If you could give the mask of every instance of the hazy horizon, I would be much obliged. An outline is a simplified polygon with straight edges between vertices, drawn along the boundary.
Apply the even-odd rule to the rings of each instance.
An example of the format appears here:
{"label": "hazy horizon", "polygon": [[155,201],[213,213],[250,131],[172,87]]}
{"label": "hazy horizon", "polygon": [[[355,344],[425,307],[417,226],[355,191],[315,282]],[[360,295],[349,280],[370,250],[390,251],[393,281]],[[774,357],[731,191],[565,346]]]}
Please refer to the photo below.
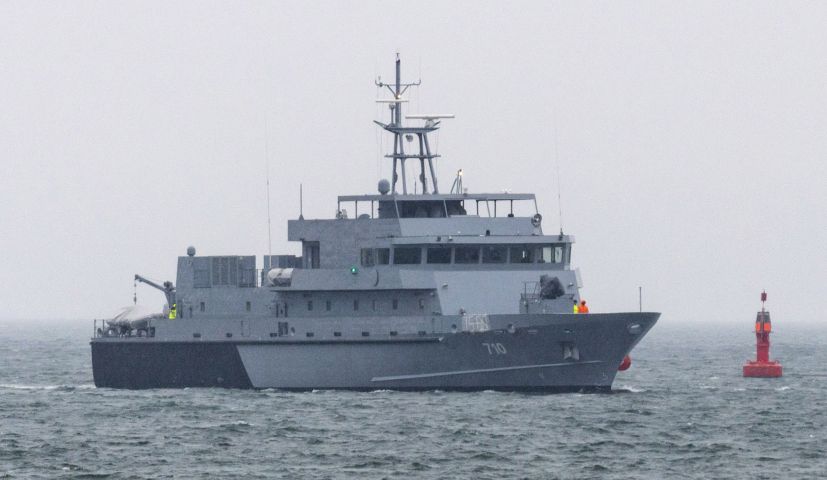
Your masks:
{"label": "hazy horizon", "polygon": [[[388,136],[382,142],[372,120],[386,118],[373,79],[392,77],[395,52],[401,52],[404,78],[424,82],[410,93],[406,113],[454,113],[457,118],[445,121],[437,142],[439,186],[447,191],[459,167],[470,192],[536,192],[546,234],[559,231],[558,182],[564,231],[577,237],[572,260],[585,280],[582,294],[595,312],[638,310],[638,285],[643,287],[643,309],[663,312],[662,322],[752,322],[763,288],[775,323],[819,323],[827,276],[827,133],[827,5],[822,3],[732,2],[522,2],[405,3],[401,2],[243,3],[62,3],[0,2],[0,221],[0,248],[6,260],[0,271],[0,320],[103,318],[132,303],[134,274],[175,281],[176,258],[193,244],[201,255],[257,255],[268,254],[265,142],[269,151],[273,253],[299,253],[299,247],[286,242],[286,220],[298,217],[299,183],[304,185],[304,218],[333,218],[337,195],[375,193],[377,179],[389,177]],[[138,303],[161,307],[163,294],[139,284]]]}

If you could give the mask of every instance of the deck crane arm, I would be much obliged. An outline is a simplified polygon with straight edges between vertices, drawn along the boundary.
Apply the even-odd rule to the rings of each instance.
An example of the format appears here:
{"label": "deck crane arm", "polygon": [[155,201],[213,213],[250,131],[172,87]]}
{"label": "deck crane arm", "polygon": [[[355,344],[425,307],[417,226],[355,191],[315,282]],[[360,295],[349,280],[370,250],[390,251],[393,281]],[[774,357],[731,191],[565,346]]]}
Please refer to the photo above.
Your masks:
{"label": "deck crane arm", "polygon": [[164,281],[162,286],[148,279],[137,274],[135,274],[134,279],[137,282],[141,282],[146,284],[161,291],[165,294],[167,301],[168,306],[172,307],[171,306],[176,303],[175,298],[175,288],[171,281]]}

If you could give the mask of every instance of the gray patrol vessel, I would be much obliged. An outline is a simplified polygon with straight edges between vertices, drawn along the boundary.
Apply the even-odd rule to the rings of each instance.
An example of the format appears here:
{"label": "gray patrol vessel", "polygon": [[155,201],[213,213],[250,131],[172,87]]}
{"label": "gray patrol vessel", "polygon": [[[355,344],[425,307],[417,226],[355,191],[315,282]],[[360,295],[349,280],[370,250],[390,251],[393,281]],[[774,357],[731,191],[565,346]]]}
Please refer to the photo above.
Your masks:
{"label": "gray patrol vessel", "polygon": [[464,189],[460,170],[449,193],[440,193],[429,137],[449,115],[407,115],[403,124],[403,93],[417,83],[402,83],[398,55],[394,84],[376,83],[389,91],[389,122],[376,124],[393,135],[393,178],[379,182],[377,195],[339,196],[335,219],[298,219],[288,221],[288,240],[301,243],[302,255],[264,255],[260,269],[255,256],[197,256],[193,246],[178,260],[176,282],[154,283],[138,275],[134,278],[162,290],[177,314],[133,315],[128,311],[111,320],[96,321],[91,345],[94,380],[97,387],[136,388],[221,387],[225,388],[454,390],[609,391],[622,360],[658,320],[660,313],[644,312],[572,314],[581,286],[579,271],[571,266],[572,235],[544,234],[534,195],[513,193],[473,194]]}

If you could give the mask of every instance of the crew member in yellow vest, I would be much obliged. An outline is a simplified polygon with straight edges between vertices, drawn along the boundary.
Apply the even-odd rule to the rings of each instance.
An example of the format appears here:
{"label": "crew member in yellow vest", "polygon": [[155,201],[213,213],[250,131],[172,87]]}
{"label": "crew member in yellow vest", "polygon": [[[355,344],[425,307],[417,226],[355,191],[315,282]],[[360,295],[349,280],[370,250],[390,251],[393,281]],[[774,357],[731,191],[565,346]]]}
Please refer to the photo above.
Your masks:
{"label": "crew member in yellow vest", "polygon": [[579,313],[579,309],[577,300],[575,298],[573,301],[573,313],[575,314]]}
{"label": "crew member in yellow vest", "polygon": [[171,319],[175,319],[176,317],[176,304],[172,304],[172,305],[169,311],[168,318]]}

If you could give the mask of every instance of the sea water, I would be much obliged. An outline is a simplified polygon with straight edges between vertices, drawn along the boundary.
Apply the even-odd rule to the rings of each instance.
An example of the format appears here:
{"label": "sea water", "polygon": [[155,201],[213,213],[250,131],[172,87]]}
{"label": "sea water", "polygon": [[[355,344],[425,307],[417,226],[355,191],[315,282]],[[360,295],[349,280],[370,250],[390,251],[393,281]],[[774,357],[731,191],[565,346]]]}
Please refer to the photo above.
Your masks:
{"label": "sea water", "polygon": [[492,392],[460,393],[433,391],[415,393],[378,390],[373,392],[316,391],[303,393],[201,389],[132,391],[95,388],[92,381],[90,351],[91,321],[0,321],[0,478],[471,478],[478,479],[531,478],[653,478],[827,478],[827,332],[815,327],[786,327],[776,320],[771,356],[782,361],[785,375],[779,379],[744,379],[740,366],[755,354],[750,315],[742,326],[660,322],[632,353],[632,369],[618,374],[612,394],[564,394],[548,395]]}

